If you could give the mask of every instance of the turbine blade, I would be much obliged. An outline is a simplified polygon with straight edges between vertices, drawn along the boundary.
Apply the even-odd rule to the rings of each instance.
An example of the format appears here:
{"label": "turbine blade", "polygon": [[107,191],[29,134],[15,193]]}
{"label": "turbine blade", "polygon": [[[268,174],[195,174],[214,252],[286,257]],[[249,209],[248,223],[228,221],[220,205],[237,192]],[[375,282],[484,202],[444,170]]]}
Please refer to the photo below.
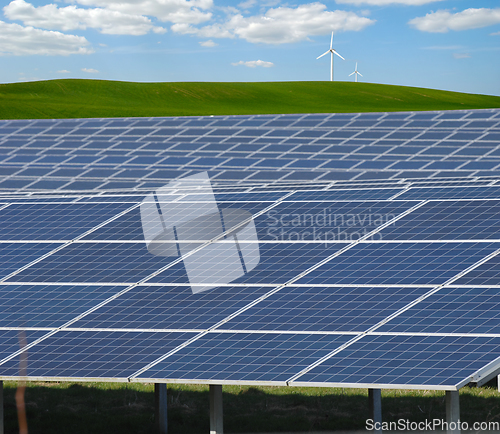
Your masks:
{"label": "turbine blade", "polygon": [[358,72],[359,75],[362,76],[364,76],[362,74]]}
{"label": "turbine blade", "polygon": [[333,43],[333,38],[334,34],[332,30],[331,42],[330,47],[330,49],[332,49]]}
{"label": "turbine blade", "polygon": [[334,53],[342,59],[345,60],[345,58],[344,58],[336,51],[332,49],[333,53]]}
{"label": "turbine blade", "polygon": [[319,56],[316,58],[318,59],[329,53],[331,51],[328,51]]}
{"label": "turbine blade", "polygon": [[357,72],[352,72],[354,73],[349,74],[349,76],[351,76]]}

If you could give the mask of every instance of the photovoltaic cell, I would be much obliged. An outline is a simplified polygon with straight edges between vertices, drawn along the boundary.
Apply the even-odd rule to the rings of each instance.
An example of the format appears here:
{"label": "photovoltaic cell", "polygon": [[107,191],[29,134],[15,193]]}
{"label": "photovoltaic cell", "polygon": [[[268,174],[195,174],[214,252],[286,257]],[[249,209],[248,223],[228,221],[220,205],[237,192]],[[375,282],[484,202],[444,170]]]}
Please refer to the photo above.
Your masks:
{"label": "photovoltaic cell", "polygon": [[377,330],[381,332],[399,333],[497,333],[498,325],[498,318],[500,314],[500,296],[497,288],[471,287],[445,287],[387,323]]}
{"label": "photovoltaic cell", "polygon": [[491,259],[466,275],[460,278],[456,283],[458,285],[500,285],[500,276],[498,272],[500,265],[500,259],[497,255]]}
{"label": "photovoltaic cell", "polygon": [[120,291],[123,287],[97,286],[43,285],[0,285],[0,327],[58,327]]}
{"label": "photovoltaic cell", "polygon": [[293,286],[287,286],[220,327],[227,330],[294,331],[363,332],[369,328],[427,292],[429,288],[407,287],[371,287],[361,286],[357,287]]}
{"label": "photovoltaic cell", "polygon": [[15,276],[9,281],[22,282],[107,283],[134,283],[153,273],[169,263],[169,259],[151,255],[147,250],[145,243],[77,243],[70,245],[30,267]]}
{"label": "photovoltaic cell", "polygon": [[[419,202],[396,201],[366,201],[338,202],[329,200],[314,202],[295,202],[292,195],[287,200],[276,206],[255,220],[259,240],[280,241],[356,241],[378,227],[394,218],[398,215],[416,205]],[[315,197],[314,193],[309,197]],[[323,196],[321,191],[319,197]]]}
{"label": "photovoltaic cell", "polygon": [[284,382],[291,376],[342,344],[347,341],[349,337],[341,335],[334,336],[330,335],[258,334],[209,333],[183,349],[141,374],[139,378],[174,378],[184,380],[195,380],[199,379],[260,382],[267,381]]}
{"label": "photovoltaic cell", "polygon": [[8,275],[36,260],[61,245],[60,243],[0,243],[0,262],[2,266],[0,270],[0,279],[5,279]]}
{"label": "photovoltaic cell", "polygon": [[453,386],[470,376],[478,369],[500,356],[500,338],[484,337],[424,336],[381,336],[372,335],[366,336],[297,379],[298,382],[388,385],[396,387],[404,385],[443,386]]}
{"label": "photovoltaic cell", "polygon": [[206,329],[216,324],[270,290],[268,287],[221,286],[206,292],[193,294],[190,286],[141,286],[136,287],[76,322],[73,327],[88,328],[179,329]]}
{"label": "photovoltaic cell", "polygon": [[319,285],[331,283],[339,284],[388,285],[419,285],[423,284],[436,285],[441,284],[496,250],[500,247],[500,243],[408,243],[362,243],[328,262],[297,281],[299,283]]}
{"label": "photovoltaic cell", "polygon": [[[110,332],[92,332],[68,331],[62,330],[44,340],[29,350],[29,362],[27,368],[27,375],[34,377],[111,378],[116,379],[123,379],[192,337],[194,333]],[[18,376],[19,364],[13,360],[0,365],[0,376]]]}
{"label": "photovoltaic cell", "polygon": [[[31,330],[0,330],[0,360],[10,356],[14,353],[20,350],[20,339],[26,339],[26,344],[30,344],[37,339],[47,333],[43,331]],[[14,371],[13,375],[19,375],[19,359],[17,357],[13,359],[17,365],[17,373]],[[0,375],[2,375],[1,372],[1,367],[0,370]]]}
{"label": "photovoltaic cell", "polygon": [[483,200],[465,201],[432,201],[407,216],[381,232],[381,236],[386,240],[445,240],[500,239],[500,201],[494,200]]}
{"label": "photovoltaic cell", "polygon": [[122,204],[118,203],[106,204],[45,204],[14,204],[0,211],[0,240],[68,240],[80,235],[129,208],[131,204]]}
{"label": "photovoltaic cell", "polygon": [[[259,246],[259,253],[260,258],[259,263],[253,270],[241,277],[233,281],[234,284],[283,284],[332,254],[341,248],[342,245],[317,243],[303,243],[295,244],[286,243],[266,243]],[[179,267],[171,267],[153,278],[148,282],[153,283],[188,283],[187,275]],[[216,279],[220,276],[214,272],[213,279],[201,282],[205,284],[214,284]],[[240,241],[239,243],[243,250],[247,245],[254,246],[254,244],[247,243]],[[222,275],[226,272],[222,267],[216,271]],[[213,260],[217,261],[217,253],[214,251],[215,259]],[[225,256],[220,252],[220,260]]]}

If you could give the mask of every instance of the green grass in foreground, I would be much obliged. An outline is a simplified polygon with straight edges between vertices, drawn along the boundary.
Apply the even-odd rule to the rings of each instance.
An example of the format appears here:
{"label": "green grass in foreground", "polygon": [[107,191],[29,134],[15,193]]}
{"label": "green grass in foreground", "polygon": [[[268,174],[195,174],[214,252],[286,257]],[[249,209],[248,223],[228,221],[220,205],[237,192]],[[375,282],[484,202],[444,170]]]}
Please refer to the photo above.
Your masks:
{"label": "green grass in foreground", "polygon": [[341,82],[276,82],[254,83],[141,83],[112,81],[68,79],[8,84],[0,84],[0,119],[68,118],[107,117],[135,117],[197,115],[228,115],[251,114],[362,112],[434,110],[500,108],[500,97],[495,96],[468,94],[428,89],[365,83]]}
{"label": "green grass in foreground", "polygon": [[[88,433],[125,434],[154,433],[154,388],[152,384],[96,383],[29,383],[26,392],[26,404],[30,434],[60,434],[64,433],[81,434]],[[266,387],[224,386],[224,430],[228,433],[341,430],[362,430],[369,415],[367,391],[363,389]],[[168,407],[169,433],[209,433],[209,405],[208,386],[194,385],[168,385]],[[389,422],[402,418],[414,422],[435,419],[445,419],[445,393],[433,391],[382,390],[383,420]],[[500,421],[500,393],[493,387],[465,388],[460,391],[461,420],[467,422]],[[17,433],[17,416],[14,398],[16,382],[4,382],[4,389],[6,434]]]}

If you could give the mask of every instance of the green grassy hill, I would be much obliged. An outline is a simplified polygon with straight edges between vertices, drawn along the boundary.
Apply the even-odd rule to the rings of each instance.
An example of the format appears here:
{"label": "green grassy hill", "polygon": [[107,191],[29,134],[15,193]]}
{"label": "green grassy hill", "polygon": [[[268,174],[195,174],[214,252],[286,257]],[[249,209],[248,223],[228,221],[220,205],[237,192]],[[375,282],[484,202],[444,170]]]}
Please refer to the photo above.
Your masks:
{"label": "green grassy hill", "polygon": [[250,114],[359,112],[470,109],[500,107],[500,97],[459,93],[428,89],[365,83],[341,82],[276,82],[254,83],[144,83],[66,79],[0,85],[0,119],[43,118],[110,117]]}

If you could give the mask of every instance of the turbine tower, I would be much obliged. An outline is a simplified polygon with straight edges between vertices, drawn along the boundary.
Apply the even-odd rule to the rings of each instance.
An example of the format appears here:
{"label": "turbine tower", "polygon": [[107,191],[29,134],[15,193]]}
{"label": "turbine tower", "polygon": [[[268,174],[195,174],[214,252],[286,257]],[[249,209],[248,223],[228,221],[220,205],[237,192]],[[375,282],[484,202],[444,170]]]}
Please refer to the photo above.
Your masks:
{"label": "turbine tower", "polygon": [[356,61],[355,71],[352,73],[348,75],[351,76],[354,74],[355,74],[355,82],[359,81],[358,80],[358,75],[362,77],[363,77],[361,73],[358,72],[357,67],[357,63]]}
{"label": "turbine tower", "polygon": [[324,56],[329,53],[331,54],[331,66],[330,77],[330,81],[333,81],[333,72],[334,58],[334,54],[338,56],[342,59],[345,60],[334,48],[333,50],[333,40],[334,34],[332,30],[330,49],[323,54],[317,57],[317,59],[318,59]]}

